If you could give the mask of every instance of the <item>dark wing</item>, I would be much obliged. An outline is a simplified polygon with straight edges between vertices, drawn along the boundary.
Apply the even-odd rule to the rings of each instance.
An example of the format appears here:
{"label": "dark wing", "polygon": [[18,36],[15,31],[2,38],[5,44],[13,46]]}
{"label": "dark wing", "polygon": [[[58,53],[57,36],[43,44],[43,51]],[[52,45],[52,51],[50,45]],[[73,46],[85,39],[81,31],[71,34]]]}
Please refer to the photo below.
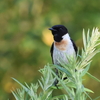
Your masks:
{"label": "dark wing", "polygon": [[74,49],[76,53],[77,56],[77,51],[78,51],[77,47],[73,40],[71,38],[71,40],[73,44]]}
{"label": "dark wing", "polygon": [[50,50],[52,61],[53,63],[53,54],[54,44],[53,42]]}

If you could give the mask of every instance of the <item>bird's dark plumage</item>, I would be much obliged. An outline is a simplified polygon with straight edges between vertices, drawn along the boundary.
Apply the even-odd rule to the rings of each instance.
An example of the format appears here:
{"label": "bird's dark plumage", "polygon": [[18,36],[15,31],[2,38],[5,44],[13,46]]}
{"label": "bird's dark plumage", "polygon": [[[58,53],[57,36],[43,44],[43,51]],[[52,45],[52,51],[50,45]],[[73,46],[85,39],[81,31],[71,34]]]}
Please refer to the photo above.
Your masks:
{"label": "bird's dark plumage", "polygon": [[66,34],[67,32],[68,34],[68,31],[65,26],[61,25],[56,25],[51,28],[48,29],[51,30],[55,41],[58,42],[60,42],[62,40],[62,36]]}
{"label": "bird's dark plumage", "polygon": [[52,63],[53,61],[53,50],[54,46],[53,48],[54,44],[53,42],[50,50],[50,51],[52,59]]}
{"label": "bird's dark plumage", "polygon": [[74,49],[76,53],[77,56],[77,51],[78,51],[77,47],[73,40],[71,39]]}

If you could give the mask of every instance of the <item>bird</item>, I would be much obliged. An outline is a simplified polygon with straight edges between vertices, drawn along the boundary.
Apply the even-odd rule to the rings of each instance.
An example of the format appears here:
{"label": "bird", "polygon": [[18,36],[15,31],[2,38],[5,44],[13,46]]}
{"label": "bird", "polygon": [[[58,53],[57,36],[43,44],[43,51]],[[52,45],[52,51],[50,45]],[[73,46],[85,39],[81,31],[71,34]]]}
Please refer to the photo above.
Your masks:
{"label": "bird", "polygon": [[[55,25],[50,28],[49,29],[51,32],[53,36],[54,41],[53,42],[51,46],[51,47],[50,51],[53,64],[58,65],[60,65],[60,61],[59,63],[60,60],[64,62],[68,63],[68,60],[66,56],[74,56],[74,58],[77,54],[77,47],[73,40],[72,40],[70,36],[67,28],[63,25]],[[57,80],[53,83],[56,85],[57,85],[58,81]],[[58,70],[56,68],[56,74],[58,74]]]}

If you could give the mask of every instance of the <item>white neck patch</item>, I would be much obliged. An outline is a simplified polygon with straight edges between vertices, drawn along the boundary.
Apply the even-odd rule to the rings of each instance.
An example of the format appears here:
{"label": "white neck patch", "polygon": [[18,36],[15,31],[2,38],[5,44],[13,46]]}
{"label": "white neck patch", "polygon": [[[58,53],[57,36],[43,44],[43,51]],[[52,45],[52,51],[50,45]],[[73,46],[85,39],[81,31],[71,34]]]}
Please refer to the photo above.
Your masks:
{"label": "white neck patch", "polygon": [[67,32],[66,34],[62,36],[63,40],[67,40],[65,39],[69,40],[70,38],[69,34]]}

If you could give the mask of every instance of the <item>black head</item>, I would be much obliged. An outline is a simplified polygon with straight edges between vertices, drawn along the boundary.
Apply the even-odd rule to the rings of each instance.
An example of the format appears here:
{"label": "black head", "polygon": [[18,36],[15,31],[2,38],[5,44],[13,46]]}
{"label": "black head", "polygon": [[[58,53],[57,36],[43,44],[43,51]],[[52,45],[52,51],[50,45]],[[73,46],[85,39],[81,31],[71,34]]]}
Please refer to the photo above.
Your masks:
{"label": "black head", "polygon": [[51,30],[55,41],[58,42],[60,42],[63,38],[61,37],[68,33],[68,31],[66,27],[62,25],[56,25],[51,28],[48,29]]}

